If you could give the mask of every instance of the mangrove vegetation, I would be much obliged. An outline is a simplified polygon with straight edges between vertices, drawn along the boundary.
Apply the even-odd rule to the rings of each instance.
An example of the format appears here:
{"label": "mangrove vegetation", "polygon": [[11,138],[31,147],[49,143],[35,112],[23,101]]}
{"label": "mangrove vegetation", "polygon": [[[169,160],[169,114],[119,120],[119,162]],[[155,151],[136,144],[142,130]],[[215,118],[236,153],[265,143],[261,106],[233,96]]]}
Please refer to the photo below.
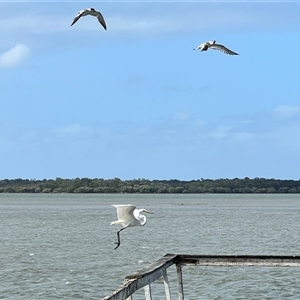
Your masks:
{"label": "mangrove vegetation", "polygon": [[8,179],[0,180],[0,193],[300,193],[300,180],[288,180],[257,178],[251,179],[247,177],[243,179],[236,178],[232,179],[201,179],[185,181],[175,179],[167,180],[152,180],[144,179],[122,180],[118,178],[110,179],[102,179],[96,178],[92,179],[86,178],[64,179],[60,178],[39,180],[33,179]]}

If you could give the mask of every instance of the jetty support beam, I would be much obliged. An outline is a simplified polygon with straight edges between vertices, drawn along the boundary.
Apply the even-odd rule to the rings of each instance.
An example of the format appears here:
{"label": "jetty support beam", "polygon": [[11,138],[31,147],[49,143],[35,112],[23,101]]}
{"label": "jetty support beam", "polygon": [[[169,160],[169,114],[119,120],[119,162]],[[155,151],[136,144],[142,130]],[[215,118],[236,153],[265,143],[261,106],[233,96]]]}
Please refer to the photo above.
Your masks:
{"label": "jetty support beam", "polygon": [[182,275],[182,266],[179,264],[176,265],[177,273],[178,289],[178,299],[180,300],[184,300],[183,286]]}
{"label": "jetty support beam", "polygon": [[165,271],[164,269],[163,276],[164,283],[166,298],[166,300],[171,300],[170,290],[168,278],[166,269]]}

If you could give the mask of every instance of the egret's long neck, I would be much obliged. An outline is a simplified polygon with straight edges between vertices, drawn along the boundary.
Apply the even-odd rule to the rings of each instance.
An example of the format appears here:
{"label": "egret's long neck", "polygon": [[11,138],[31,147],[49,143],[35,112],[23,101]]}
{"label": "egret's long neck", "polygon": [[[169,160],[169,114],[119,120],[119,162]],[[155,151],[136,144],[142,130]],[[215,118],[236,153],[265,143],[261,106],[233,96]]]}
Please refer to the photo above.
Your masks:
{"label": "egret's long neck", "polygon": [[143,210],[142,209],[140,210],[135,210],[134,212],[135,218],[139,220],[140,226],[144,226],[145,225],[147,221],[146,217],[142,214]]}
{"label": "egret's long neck", "polygon": [[147,219],[146,218],[144,215],[140,214],[140,218],[141,226],[143,226],[147,223]]}

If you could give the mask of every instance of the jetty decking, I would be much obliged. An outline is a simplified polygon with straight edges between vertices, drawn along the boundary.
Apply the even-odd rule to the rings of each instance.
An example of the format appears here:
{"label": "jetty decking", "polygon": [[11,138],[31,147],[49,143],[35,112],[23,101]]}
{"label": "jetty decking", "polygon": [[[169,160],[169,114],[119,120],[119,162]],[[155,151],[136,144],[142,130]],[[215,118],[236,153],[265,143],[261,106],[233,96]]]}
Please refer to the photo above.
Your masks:
{"label": "jetty decking", "polygon": [[161,278],[163,278],[165,290],[165,296],[166,300],[171,300],[167,271],[170,266],[175,265],[177,271],[178,293],[178,300],[184,300],[184,294],[182,278],[182,266],[188,265],[201,266],[260,266],[293,267],[300,267],[300,256],[278,256],[256,255],[196,255],[174,254],[167,254],[152,264],[130,275],[126,276],[123,285],[117,290],[110,295],[101,300],[131,300],[133,299],[132,295],[139,289],[144,288],[146,300],[151,300],[151,283]]}

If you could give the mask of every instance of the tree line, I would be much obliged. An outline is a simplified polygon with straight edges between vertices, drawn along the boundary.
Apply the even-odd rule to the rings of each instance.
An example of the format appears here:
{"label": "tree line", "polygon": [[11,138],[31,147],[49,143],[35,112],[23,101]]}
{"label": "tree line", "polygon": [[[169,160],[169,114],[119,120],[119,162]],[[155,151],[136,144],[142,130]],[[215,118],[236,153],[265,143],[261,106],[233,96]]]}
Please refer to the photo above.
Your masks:
{"label": "tree line", "polygon": [[250,179],[246,177],[243,179],[236,178],[232,179],[201,179],[185,181],[175,179],[167,180],[150,180],[144,179],[122,180],[118,178],[110,179],[95,178],[93,179],[86,178],[64,179],[60,178],[39,180],[33,179],[8,179],[0,180],[0,193],[300,193],[300,180],[288,180],[257,178]]}

